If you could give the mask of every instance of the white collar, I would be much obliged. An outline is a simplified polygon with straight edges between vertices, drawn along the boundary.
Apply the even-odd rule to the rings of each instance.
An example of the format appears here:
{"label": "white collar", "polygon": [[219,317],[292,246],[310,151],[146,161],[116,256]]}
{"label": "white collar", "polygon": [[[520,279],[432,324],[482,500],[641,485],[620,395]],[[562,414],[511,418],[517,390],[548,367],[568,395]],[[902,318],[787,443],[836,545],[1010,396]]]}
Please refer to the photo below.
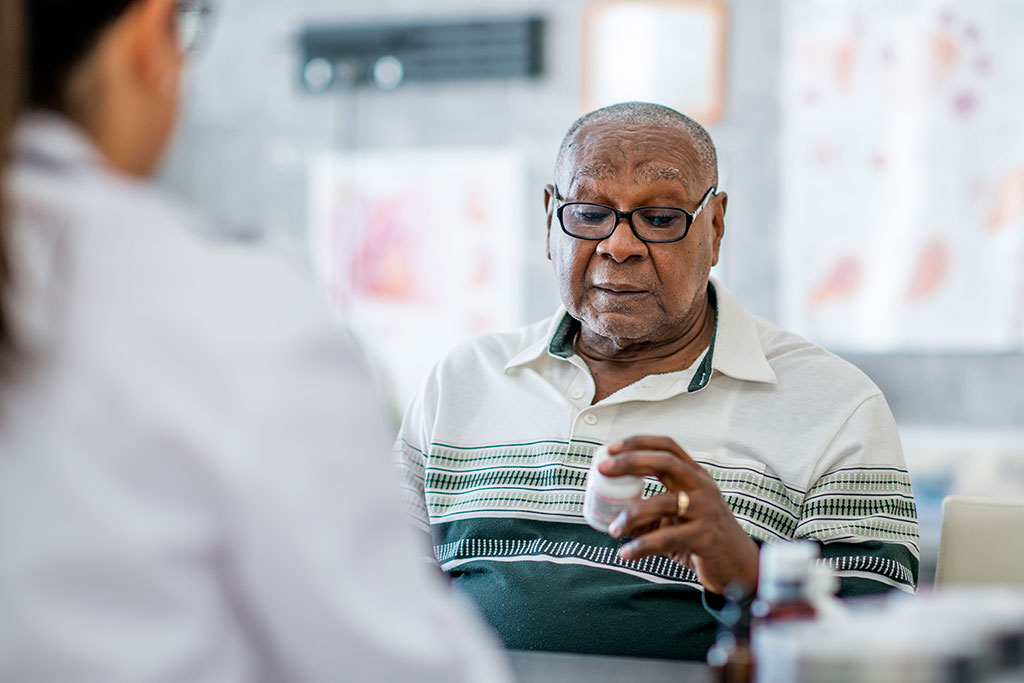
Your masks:
{"label": "white collar", "polygon": [[[773,384],[777,383],[777,378],[764,353],[756,320],[716,278],[709,278],[717,299],[716,331],[712,351],[712,369],[736,379]],[[563,305],[558,310],[550,320],[544,335],[511,358],[504,368],[506,373],[517,367],[527,365],[545,357],[567,360],[556,353],[556,346],[565,342],[564,337],[572,320]]]}
{"label": "white collar", "polygon": [[15,163],[40,164],[57,168],[70,168],[82,166],[107,166],[95,145],[79,127],[68,119],[58,114],[44,111],[33,111],[24,115],[19,121],[12,137],[11,146]]}
{"label": "white collar", "polygon": [[735,296],[715,278],[710,278],[711,283],[715,289],[718,303],[717,336],[712,364],[714,369],[733,378],[747,381],[777,384],[777,378],[764,353],[757,322],[754,316],[742,307]]}

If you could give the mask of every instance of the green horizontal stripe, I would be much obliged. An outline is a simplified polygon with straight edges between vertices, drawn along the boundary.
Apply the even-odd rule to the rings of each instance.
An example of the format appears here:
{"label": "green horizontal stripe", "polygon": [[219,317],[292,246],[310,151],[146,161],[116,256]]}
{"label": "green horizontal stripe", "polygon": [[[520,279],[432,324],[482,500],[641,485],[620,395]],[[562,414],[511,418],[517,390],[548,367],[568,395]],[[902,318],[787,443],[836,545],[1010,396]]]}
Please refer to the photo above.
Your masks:
{"label": "green horizontal stripe", "polygon": [[487,449],[510,448],[515,448],[532,446],[544,444],[553,444],[569,446],[573,444],[582,444],[592,446],[599,446],[602,442],[574,439],[568,442],[559,440],[539,440],[526,442],[508,443],[489,444],[476,446],[460,446],[435,442],[431,442],[431,447],[443,448],[453,450],[469,451]]}

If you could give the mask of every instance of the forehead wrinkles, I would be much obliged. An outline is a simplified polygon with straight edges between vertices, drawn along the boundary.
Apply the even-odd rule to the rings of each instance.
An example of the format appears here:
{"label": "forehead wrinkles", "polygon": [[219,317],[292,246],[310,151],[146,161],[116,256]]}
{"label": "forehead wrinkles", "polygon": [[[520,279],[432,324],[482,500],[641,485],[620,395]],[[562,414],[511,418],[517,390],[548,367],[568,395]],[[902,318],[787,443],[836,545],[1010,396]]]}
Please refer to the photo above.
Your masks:
{"label": "forehead wrinkles", "polygon": [[[656,162],[643,162],[633,167],[632,177],[633,183],[644,184],[653,184],[662,181],[678,182],[686,188],[696,181],[695,174],[685,172],[673,166],[666,165]],[[573,190],[589,184],[591,182],[612,181],[622,177],[621,170],[610,164],[584,164],[573,169],[569,185],[566,189]]]}
{"label": "forehead wrinkles", "polygon": [[707,173],[702,167],[699,155],[690,139],[671,128],[652,131],[648,128],[633,130],[602,130],[603,126],[595,125],[581,129],[563,160],[562,171],[567,177],[566,190],[594,182],[621,180],[625,182],[652,184],[664,181],[679,182],[689,190],[697,191]]}

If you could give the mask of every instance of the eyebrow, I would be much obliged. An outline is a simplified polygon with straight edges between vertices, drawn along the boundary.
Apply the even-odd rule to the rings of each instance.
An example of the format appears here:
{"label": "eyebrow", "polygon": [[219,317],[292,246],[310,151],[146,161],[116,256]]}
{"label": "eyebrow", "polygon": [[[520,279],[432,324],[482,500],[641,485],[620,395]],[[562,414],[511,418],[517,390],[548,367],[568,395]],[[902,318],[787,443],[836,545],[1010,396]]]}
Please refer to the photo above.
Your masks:
{"label": "eyebrow", "polygon": [[579,180],[583,179],[606,180],[613,179],[616,175],[614,167],[606,164],[588,164],[575,167],[572,178],[573,185]]}
{"label": "eyebrow", "polygon": [[677,168],[650,163],[646,163],[637,167],[634,172],[634,179],[639,182],[655,182],[661,180],[665,180],[683,182],[687,181],[687,175]]}

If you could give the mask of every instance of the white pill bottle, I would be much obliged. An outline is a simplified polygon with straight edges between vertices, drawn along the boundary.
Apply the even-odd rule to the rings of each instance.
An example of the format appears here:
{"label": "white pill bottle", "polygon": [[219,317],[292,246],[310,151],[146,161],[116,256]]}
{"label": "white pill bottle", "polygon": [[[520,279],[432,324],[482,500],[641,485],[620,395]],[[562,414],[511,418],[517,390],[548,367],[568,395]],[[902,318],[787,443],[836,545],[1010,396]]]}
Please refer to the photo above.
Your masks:
{"label": "white pill bottle", "polygon": [[583,511],[584,518],[590,526],[599,531],[607,533],[609,525],[624,509],[642,498],[643,490],[643,478],[634,476],[607,477],[597,470],[600,463],[610,458],[607,446],[601,446],[593,453],[591,465],[587,475]]}

